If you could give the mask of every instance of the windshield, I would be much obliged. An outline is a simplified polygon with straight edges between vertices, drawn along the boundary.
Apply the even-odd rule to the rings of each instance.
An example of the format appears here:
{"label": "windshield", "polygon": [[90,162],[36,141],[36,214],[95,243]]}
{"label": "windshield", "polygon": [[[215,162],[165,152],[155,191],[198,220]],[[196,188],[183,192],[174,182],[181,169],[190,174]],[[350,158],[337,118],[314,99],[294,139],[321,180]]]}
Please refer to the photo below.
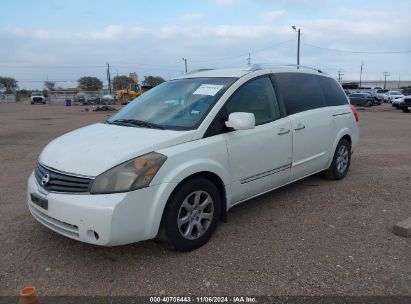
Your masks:
{"label": "windshield", "polygon": [[[179,79],[166,82],[154,88],[137,98],[108,120],[108,124],[116,121],[133,120],[141,121],[156,125],[166,129],[183,130],[195,129],[202,121],[221,96],[237,78],[194,78],[192,79]],[[138,123],[140,127],[145,125]]]}
{"label": "windshield", "polygon": [[390,95],[401,95],[401,93],[396,91],[392,91],[394,92],[390,92]]}

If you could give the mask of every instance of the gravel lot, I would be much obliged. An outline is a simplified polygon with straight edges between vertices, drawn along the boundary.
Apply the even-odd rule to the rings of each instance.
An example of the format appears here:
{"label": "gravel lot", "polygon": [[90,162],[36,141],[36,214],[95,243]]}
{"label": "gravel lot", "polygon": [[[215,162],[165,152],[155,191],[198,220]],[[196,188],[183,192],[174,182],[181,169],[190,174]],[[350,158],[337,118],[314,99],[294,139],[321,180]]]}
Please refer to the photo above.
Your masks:
{"label": "gravel lot", "polygon": [[227,223],[222,223],[214,236],[207,245],[191,253],[172,252],[153,240],[114,248],[104,248],[81,243],[59,235],[37,223],[31,216],[26,205],[26,182],[43,147],[54,138],[70,130],[106,119],[107,113],[85,112],[82,106],[67,107],[16,103],[0,105],[0,295],[16,295],[24,286],[35,285],[40,295],[245,295],[411,295],[411,238],[398,237],[390,231],[392,224],[411,216],[411,115],[397,110],[386,104],[360,111],[360,143],[353,157],[350,172],[345,180],[333,182],[314,176],[255,199],[236,207],[229,212]]}

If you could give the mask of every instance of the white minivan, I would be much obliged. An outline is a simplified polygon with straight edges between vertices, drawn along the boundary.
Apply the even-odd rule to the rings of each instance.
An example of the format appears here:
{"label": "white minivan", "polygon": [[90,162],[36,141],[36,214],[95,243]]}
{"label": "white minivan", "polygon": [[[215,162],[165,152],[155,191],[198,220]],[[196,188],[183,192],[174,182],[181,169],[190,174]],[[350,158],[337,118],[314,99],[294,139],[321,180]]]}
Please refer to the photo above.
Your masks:
{"label": "white minivan", "polygon": [[257,196],[318,172],[331,179],[340,179],[346,176],[353,151],[357,144],[359,135],[358,116],[338,82],[319,70],[302,67],[254,65],[244,69],[210,70],[193,73],[164,83],[143,94],[106,121],[88,126],[68,133],[54,140],[45,147],[28,182],[27,200],[30,211],[35,219],[54,231],[71,238],[96,245],[111,246],[125,244],[159,237],[176,250],[187,251],[200,247],[210,239],[220,221],[233,206]]}

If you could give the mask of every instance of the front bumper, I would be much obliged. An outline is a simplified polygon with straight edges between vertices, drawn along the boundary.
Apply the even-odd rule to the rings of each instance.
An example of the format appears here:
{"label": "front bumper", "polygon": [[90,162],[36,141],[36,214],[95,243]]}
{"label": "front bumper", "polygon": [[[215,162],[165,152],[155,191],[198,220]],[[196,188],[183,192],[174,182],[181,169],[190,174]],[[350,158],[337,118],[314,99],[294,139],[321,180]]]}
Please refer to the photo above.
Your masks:
{"label": "front bumper", "polygon": [[[153,238],[157,235],[163,211],[168,198],[174,188],[175,184],[169,183],[159,184],[131,192],[99,195],[58,193],[48,193],[37,184],[33,174],[28,179],[27,202],[32,216],[43,225],[60,234],[83,242],[105,246],[113,246],[136,242]],[[48,210],[44,209],[32,202],[31,193],[48,201]]]}

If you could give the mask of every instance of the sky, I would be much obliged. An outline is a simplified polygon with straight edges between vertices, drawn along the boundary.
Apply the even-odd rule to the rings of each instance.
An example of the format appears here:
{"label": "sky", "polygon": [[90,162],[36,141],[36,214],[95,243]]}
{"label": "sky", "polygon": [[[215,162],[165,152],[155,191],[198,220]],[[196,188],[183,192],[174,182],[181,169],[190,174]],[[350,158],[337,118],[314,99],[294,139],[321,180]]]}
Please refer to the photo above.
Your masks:
{"label": "sky", "polygon": [[411,80],[411,0],[350,0],[346,1],[320,0],[163,0],[142,1],[122,0],[111,1],[81,0],[15,0],[11,1],[1,0],[0,5],[0,76],[12,77],[18,80],[20,88],[35,89],[42,88],[45,80],[55,81],[58,87],[77,87],[77,80],[83,76],[96,76],[106,83],[106,62],[110,64],[111,76],[126,75],[136,71],[140,80],[149,75],[160,76],[167,80],[181,75],[185,70],[183,58],[187,59],[188,71],[203,68],[222,68],[246,66],[249,55],[252,63],[296,64],[297,34],[292,28],[292,24],[301,29],[301,47],[300,64],[318,68],[337,78],[340,70],[343,81],[359,81],[361,64],[363,63],[362,80],[382,80],[384,71],[390,73],[389,80]]}

